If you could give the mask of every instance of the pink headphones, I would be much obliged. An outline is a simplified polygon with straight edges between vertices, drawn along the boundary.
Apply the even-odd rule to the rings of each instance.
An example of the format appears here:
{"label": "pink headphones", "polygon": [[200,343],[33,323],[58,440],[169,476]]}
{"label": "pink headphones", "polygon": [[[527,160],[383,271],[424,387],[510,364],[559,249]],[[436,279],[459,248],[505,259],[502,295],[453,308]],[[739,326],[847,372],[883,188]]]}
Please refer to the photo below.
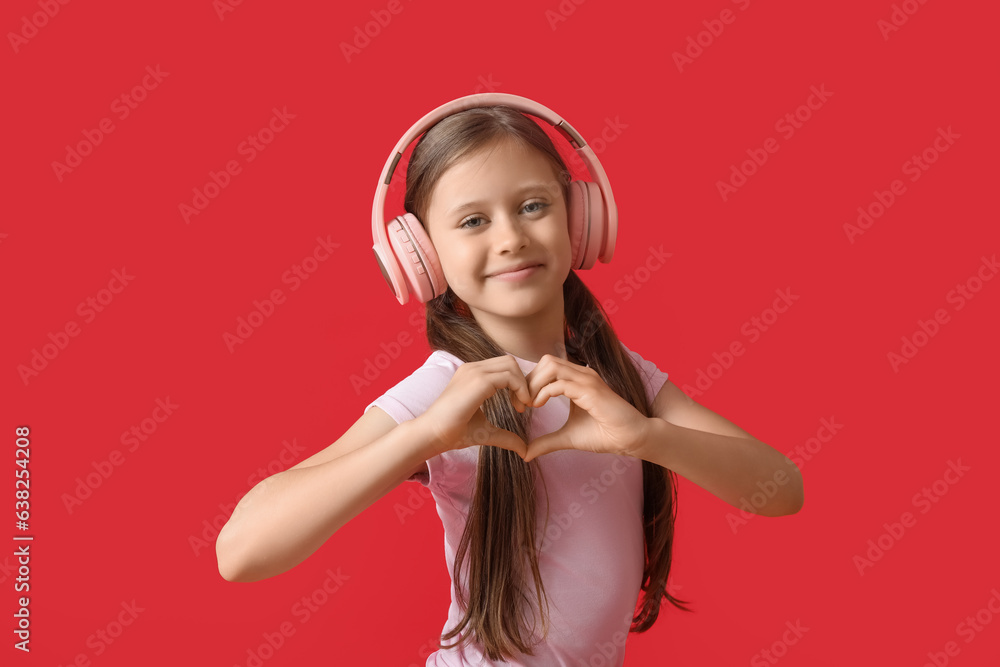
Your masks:
{"label": "pink headphones", "polygon": [[501,93],[484,93],[462,97],[442,105],[428,113],[413,125],[398,142],[386,163],[374,197],[372,219],[375,256],[384,278],[394,292],[400,304],[406,304],[412,294],[421,302],[426,302],[444,293],[447,286],[436,252],[420,221],[409,212],[385,224],[384,207],[389,184],[403,152],[420,135],[446,116],[471,108],[498,105],[504,105],[545,120],[569,140],[585,164],[594,182],[575,180],[570,183],[568,218],[572,255],[572,269],[590,269],[598,258],[603,263],[609,263],[614,253],[617,230],[617,209],[606,174],[593,151],[572,127],[546,107],[524,97]]}

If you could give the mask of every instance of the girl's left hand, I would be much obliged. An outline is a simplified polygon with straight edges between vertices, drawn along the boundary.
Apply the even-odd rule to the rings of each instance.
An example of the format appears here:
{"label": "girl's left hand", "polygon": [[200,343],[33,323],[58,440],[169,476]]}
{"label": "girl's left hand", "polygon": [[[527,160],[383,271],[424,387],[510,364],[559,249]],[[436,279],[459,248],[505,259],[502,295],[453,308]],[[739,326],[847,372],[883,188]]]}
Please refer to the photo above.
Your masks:
{"label": "girl's left hand", "polygon": [[534,400],[533,407],[541,407],[552,396],[564,395],[570,399],[570,409],[567,421],[560,429],[532,440],[528,445],[525,462],[552,451],[568,449],[624,455],[628,455],[642,440],[648,421],[636,408],[622,398],[608,386],[595,370],[552,355],[545,355],[526,377],[529,391]]}

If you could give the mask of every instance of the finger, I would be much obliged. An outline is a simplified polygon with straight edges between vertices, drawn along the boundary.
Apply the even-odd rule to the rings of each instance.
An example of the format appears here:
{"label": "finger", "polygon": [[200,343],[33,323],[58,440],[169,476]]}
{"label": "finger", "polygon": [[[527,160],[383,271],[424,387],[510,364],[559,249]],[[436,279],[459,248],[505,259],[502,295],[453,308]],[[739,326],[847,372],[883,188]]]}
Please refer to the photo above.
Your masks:
{"label": "finger", "polygon": [[[510,398],[515,408],[520,412],[524,412],[526,408],[531,402],[531,396],[529,388],[523,372],[515,359],[512,355],[508,354],[496,359],[504,359],[504,369],[493,372],[504,374],[505,385],[498,386],[506,386],[510,391]],[[494,378],[495,381],[500,378]]]}
{"label": "finger", "polygon": [[526,463],[545,454],[555,451],[569,448],[568,443],[564,439],[561,430],[541,436],[531,441],[527,448],[526,455],[522,457]]}
{"label": "finger", "polygon": [[531,400],[530,394],[528,390],[527,384],[515,377],[513,377],[511,382],[508,386],[508,394],[514,408],[521,413],[525,412]]}
{"label": "finger", "polygon": [[481,392],[482,400],[488,398],[503,389],[508,389],[510,399],[515,408],[519,408],[522,413],[526,405],[530,404],[531,399],[524,376],[505,369],[480,371],[479,381],[481,389],[476,389],[477,393]]}
{"label": "finger", "polygon": [[524,460],[527,453],[527,446],[522,439],[510,432],[504,429],[498,429],[492,436],[489,442],[485,444],[499,447],[514,452]]}
{"label": "finger", "polygon": [[574,379],[561,379],[548,384],[541,388],[536,396],[532,405],[537,408],[543,406],[551,397],[563,395],[589,412],[590,402],[586,400],[588,390],[588,386]]}
{"label": "finger", "polygon": [[497,378],[501,382],[505,382],[502,386],[509,390],[509,396],[513,405],[518,411],[523,413],[532,400],[527,384],[522,373],[518,370],[517,372],[511,371],[504,371],[502,378]]}
{"label": "finger", "polygon": [[520,412],[524,412],[526,408],[531,402],[531,395],[528,383],[523,372],[515,359],[512,355],[507,355],[512,365],[510,371],[511,379],[513,384],[509,386],[514,390],[511,395],[514,400],[515,406]]}
{"label": "finger", "polygon": [[507,354],[474,363],[483,364],[482,372],[491,385],[494,393],[501,388],[506,388],[510,390],[509,395],[512,404],[519,412],[523,413],[531,403],[532,397],[524,374],[513,355]]}
{"label": "finger", "polygon": [[470,422],[469,427],[464,439],[465,446],[484,445],[493,445],[514,451],[523,457],[526,447],[523,439],[510,431],[489,422],[481,406]]}
{"label": "finger", "polygon": [[561,380],[580,381],[584,376],[579,366],[553,357],[553,362],[542,367],[541,362],[526,379],[528,383],[529,392],[535,402],[531,403],[534,407],[538,407],[545,401],[539,402],[539,397],[546,387]]}

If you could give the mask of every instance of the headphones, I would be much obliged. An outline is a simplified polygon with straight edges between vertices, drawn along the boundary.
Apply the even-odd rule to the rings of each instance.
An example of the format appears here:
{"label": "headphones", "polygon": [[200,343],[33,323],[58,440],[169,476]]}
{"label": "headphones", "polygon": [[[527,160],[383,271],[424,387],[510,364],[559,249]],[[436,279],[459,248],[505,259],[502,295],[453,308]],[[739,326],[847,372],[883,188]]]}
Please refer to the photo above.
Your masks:
{"label": "headphones", "polygon": [[401,305],[406,304],[412,295],[420,302],[424,303],[445,293],[447,285],[437,254],[422,224],[413,214],[407,213],[394,219],[387,225],[384,218],[385,199],[394,171],[406,148],[420,135],[442,119],[457,112],[478,107],[504,105],[524,113],[529,113],[548,122],[570,142],[586,166],[594,182],[574,180],[569,184],[568,221],[572,251],[572,269],[590,269],[598,258],[603,263],[609,263],[614,253],[617,230],[617,209],[606,174],[593,151],[572,127],[546,107],[524,97],[502,93],[483,93],[462,97],[442,105],[426,114],[411,127],[398,142],[386,162],[374,197],[372,217],[374,253],[383,276]]}

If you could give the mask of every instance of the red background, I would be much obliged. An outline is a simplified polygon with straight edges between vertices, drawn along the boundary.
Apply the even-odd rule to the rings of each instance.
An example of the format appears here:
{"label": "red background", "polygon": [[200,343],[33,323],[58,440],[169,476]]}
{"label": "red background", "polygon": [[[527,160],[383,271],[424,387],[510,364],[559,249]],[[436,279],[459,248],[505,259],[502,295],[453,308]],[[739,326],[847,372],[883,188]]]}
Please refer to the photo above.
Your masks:
{"label": "red background", "polygon": [[[265,665],[416,665],[444,626],[449,593],[440,522],[429,499],[403,523],[395,511],[420,487],[405,483],[351,522],[298,568],[263,582],[236,585],[219,577],[210,523],[222,521],[259,466],[279,471],[285,441],[304,448],[297,461],[335,441],[370,402],[422,363],[430,350],[409,317],[423,306],[396,303],[372,258],[369,213],[378,174],[393,144],[418,117],[447,100],[489,88],[535,99],[561,115],[592,141],[615,118],[622,128],[600,153],[621,211],[614,262],[580,274],[596,295],[617,305],[612,321],[623,342],[690,386],[736,340],[746,349],[696,400],[791,456],[831,418],[843,427],[801,464],[807,501],[794,517],[753,518],[734,532],[726,518],[737,510],[682,479],[673,582],[697,613],[666,608],[650,633],[629,636],[627,666],[771,664],[761,652],[774,649],[781,665],[923,665],[931,658],[963,666],[997,664],[1000,622],[986,606],[1000,580],[996,565],[996,330],[1000,281],[990,280],[960,309],[947,295],[998,252],[995,5],[907,2],[907,22],[883,36],[894,3],[692,2],[653,9],[647,3],[590,1],[579,6],[555,1],[483,4],[408,2],[389,15],[385,3],[243,3],[220,16],[210,0],[161,6],[130,2],[68,3],[34,32],[23,23],[42,10],[36,1],[14,0],[2,9],[5,203],[0,240],[3,334],[4,531],[13,535],[14,427],[31,427],[31,655],[12,649],[13,541],[0,554],[5,664],[69,665],[81,654],[95,665],[243,665],[285,621],[295,629]],[[231,353],[222,337],[276,288],[287,300]],[[187,224],[178,209],[233,159],[242,171]],[[770,137],[779,147],[725,202],[716,185]],[[115,127],[61,182],[52,167],[106,117]],[[350,380],[404,331],[418,339],[357,393]],[[898,178],[907,188],[852,244],[844,229]],[[341,245],[294,292],[281,276],[315,249],[319,236]],[[132,452],[119,439],[167,397],[179,407]],[[237,147],[267,124],[275,107],[295,116],[250,163]],[[787,288],[800,298],[756,340],[741,328]],[[322,585],[328,568],[349,578],[305,623],[292,606]],[[932,145],[940,127],[960,137],[914,182],[903,164]],[[26,383],[19,370],[72,320],[80,331]],[[894,369],[888,360],[941,308],[949,317],[911,359]],[[63,499],[117,450],[121,464],[70,513]],[[142,82],[147,66],[169,73],[124,119],[111,104]],[[121,267],[135,277],[88,323],[77,305],[98,296]],[[813,85],[831,94],[789,138],[774,123],[807,102]],[[913,502],[958,460],[970,469],[925,507]],[[374,18],[392,19],[348,62],[340,47]],[[132,600],[142,611],[111,645],[94,640]],[[860,575],[855,560],[880,538],[891,547]],[[702,32],[703,51],[679,69],[674,57]],[[642,273],[652,245],[672,254],[659,271]],[[896,540],[885,529],[909,510],[916,521]],[[794,644],[781,644],[787,622],[809,628]],[[991,621],[971,635],[958,626],[977,613]],[[628,276],[647,280],[629,294],[623,287]]]}

